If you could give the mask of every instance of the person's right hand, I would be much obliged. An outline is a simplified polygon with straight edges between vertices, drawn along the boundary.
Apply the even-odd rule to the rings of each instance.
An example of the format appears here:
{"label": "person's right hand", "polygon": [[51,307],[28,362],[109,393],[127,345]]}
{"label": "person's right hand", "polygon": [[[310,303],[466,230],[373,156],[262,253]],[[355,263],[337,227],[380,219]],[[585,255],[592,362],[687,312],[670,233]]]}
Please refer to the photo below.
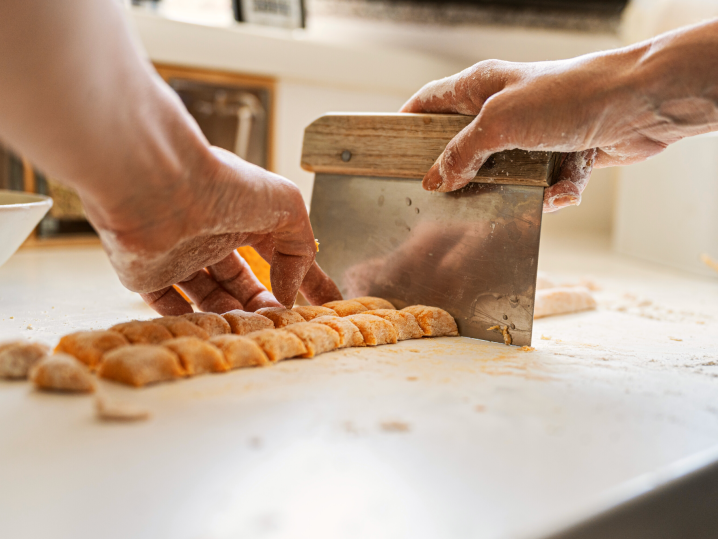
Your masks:
{"label": "person's right hand", "polygon": [[[299,288],[311,304],[319,304],[342,298],[337,287],[315,262],[316,244],[303,200],[297,187],[286,179],[244,161],[232,153],[217,148],[207,149],[210,167],[188,171],[184,180],[171,185],[161,184],[158,190],[149,181],[127,191],[127,199],[118,204],[94,204],[92,198],[85,200],[88,217],[97,229],[111,261],[122,283],[131,290],[138,292],[151,307],[162,315],[174,315],[192,312],[192,308],[172,286],[177,285],[201,310],[221,313],[236,309],[252,311],[262,307],[291,307]],[[253,246],[271,265],[272,296],[261,284],[235,249],[245,245]]]}
{"label": "person's right hand", "polygon": [[718,24],[712,23],[617,51],[611,51],[560,61],[529,63],[516,63],[493,60],[481,62],[453,76],[427,84],[402,107],[401,112],[477,115],[475,119],[452,140],[424,178],[423,187],[433,191],[452,191],[467,185],[491,154],[509,149],[565,152],[569,154],[563,163],[559,182],[545,191],[544,211],[553,211],[569,205],[578,205],[593,168],[629,164],[647,159],[683,137],[713,130],[718,127],[715,103],[715,75],[711,87],[705,85],[705,73],[716,53],[709,58],[687,54],[690,45],[696,49],[715,31]]}

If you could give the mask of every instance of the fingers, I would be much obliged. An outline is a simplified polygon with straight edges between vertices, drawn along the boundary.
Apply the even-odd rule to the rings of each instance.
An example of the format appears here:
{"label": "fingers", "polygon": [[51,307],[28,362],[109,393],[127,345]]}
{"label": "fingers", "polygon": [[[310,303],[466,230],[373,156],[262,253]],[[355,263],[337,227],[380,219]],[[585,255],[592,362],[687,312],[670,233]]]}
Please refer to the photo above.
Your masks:
{"label": "fingers", "polygon": [[139,294],[143,300],[154,310],[159,314],[163,316],[177,316],[193,312],[192,306],[172,287],[168,287],[155,292]]}
{"label": "fingers", "polygon": [[240,302],[244,306],[244,310],[253,312],[260,308],[267,307],[279,307],[283,306],[275,298],[259,281],[252,271],[249,264],[235,251],[222,261],[208,268],[211,275],[220,286]]}
{"label": "fingers", "polygon": [[596,159],[597,151],[596,148],[568,154],[563,162],[557,183],[545,189],[543,211],[546,213],[553,212],[565,207],[580,204],[582,193],[588,183]]}
{"label": "fingers", "polygon": [[242,309],[242,305],[239,300],[234,297],[222,287],[212,278],[207,270],[203,269],[188,279],[178,284],[179,288],[197,305],[199,309],[205,312],[212,312],[221,314],[236,309]]}
{"label": "fingers", "polygon": [[315,305],[321,305],[328,302],[343,299],[341,294],[337,286],[331,279],[319,266],[315,261],[308,271],[300,288],[301,292],[310,304]]}
{"label": "fingers", "polygon": [[497,132],[497,128],[500,124],[493,118],[493,114],[486,114],[482,113],[451,140],[424,178],[422,184],[423,188],[429,191],[449,192],[462,188],[475,178],[479,170],[486,160],[494,153],[503,149],[511,139],[503,133]]}

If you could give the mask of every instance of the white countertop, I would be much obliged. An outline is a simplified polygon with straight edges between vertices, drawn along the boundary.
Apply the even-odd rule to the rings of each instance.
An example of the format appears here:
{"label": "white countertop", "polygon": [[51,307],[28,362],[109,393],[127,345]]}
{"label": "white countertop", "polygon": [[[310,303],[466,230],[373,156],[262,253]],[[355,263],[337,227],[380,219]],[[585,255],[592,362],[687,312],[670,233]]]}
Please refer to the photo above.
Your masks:
{"label": "white countertop", "polygon": [[[664,477],[657,472],[683,459],[718,446],[718,349],[718,281],[692,277],[611,255],[600,240],[583,239],[561,243],[554,239],[543,241],[540,266],[561,281],[590,277],[603,288],[598,311],[535,321],[533,353],[463,338],[403,342],[395,346],[332,352],[311,361],[287,361],[265,369],[247,369],[138,390],[103,382],[103,391],[149,408],[154,416],[139,424],[101,424],[93,418],[92,398],[36,393],[25,383],[0,382],[0,537],[113,538],[348,537],[529,537],[643,489]],[[63,333],[154,315],[135,295],[123,290],[99,248],[23,250],[0,269],[0,340],[18,336],[53,342]]]}

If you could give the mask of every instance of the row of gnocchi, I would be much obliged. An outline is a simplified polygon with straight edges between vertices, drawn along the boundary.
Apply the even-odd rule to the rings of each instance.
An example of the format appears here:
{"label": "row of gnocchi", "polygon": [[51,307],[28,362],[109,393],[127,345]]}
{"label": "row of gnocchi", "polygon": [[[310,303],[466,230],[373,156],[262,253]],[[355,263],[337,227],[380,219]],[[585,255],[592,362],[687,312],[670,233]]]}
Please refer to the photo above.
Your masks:
{"label": "row of gnocchi", "polygon": [[30,378],[39,389],[92,393],[96,386],[92,372],[103,378],[136,387],[206,373],[226,372],[233,369],[268,365],[289,358],[308,358],[340,348],[383,345],[428,336],[458,336],[457,326],[450,314],[440,308],[417,305],[398,310],[388,301],[373,296],[327,303],[323,306],[297,306],[292,309],[266,308],[253,312],[237,310],[220,315],[211,313],[194,313],[145,321],[133,321],[116,325],[106,330],[76,332],[62,337],[51,356],[48,348],[38,343],[0,343],[0,378]]}

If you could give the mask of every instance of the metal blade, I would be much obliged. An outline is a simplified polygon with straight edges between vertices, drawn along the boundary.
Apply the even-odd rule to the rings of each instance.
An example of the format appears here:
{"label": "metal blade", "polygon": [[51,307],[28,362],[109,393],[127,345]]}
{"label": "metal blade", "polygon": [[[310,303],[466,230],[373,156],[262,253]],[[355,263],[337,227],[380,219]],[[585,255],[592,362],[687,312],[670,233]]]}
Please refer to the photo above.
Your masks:
{"label": "metal blade", "polygon": [[473,183],[454,193],[431,193],[422,189],[420,181],[394,178],[316,174],[311,209],[313,231],[321,244],[317,259],[322,268],[333,278],[346,298],[370,295],[386,298],[400,308],[414,303],[441,307],[453,315],[457,321],[461,335],[503,343],[501,332],[487,330],[493,325],[508,326],[514,345],[530,345],[531,339],[542,211],[543,188]]}

